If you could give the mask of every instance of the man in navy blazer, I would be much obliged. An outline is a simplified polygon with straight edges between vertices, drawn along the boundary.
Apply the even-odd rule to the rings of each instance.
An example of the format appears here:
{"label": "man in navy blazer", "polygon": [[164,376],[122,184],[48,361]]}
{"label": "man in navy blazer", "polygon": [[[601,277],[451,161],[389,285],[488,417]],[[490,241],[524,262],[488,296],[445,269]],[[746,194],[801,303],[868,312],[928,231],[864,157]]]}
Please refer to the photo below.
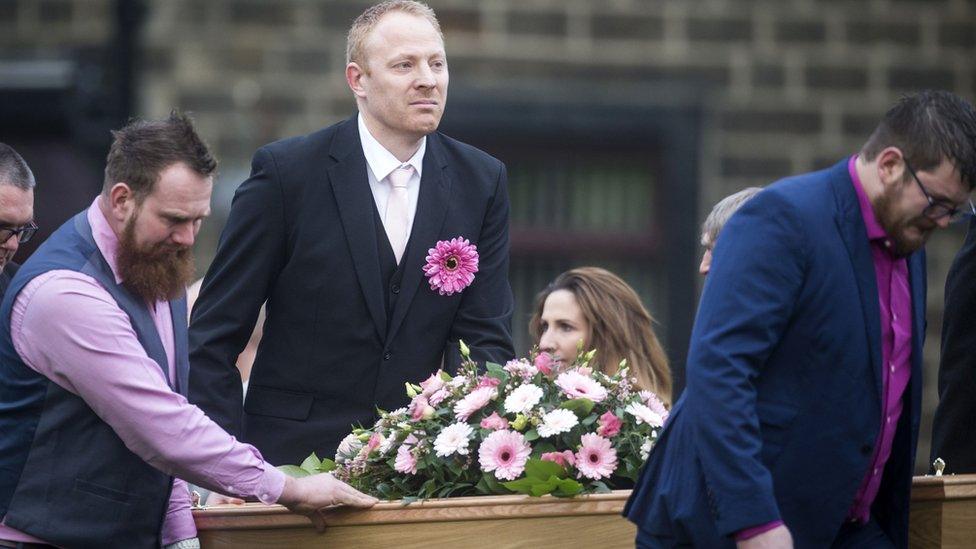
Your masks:
{"label": "man in navy blazer", "polygon": [[[330,457],[355,424],[372,424],[378,407],[389,411],[407,403],[403,383],[421,381],[440,368],[458,364],[457,340],[465,340],[476,360],[506,361],[514,356],[511,335],[512,296],[508,278],[509,252],[507,177],[503,163],[487,154],[436,132],[447,96],[448,71],[442,35],[433,10],[416,2],[400,0],[374,5],[357,18],[349,32],[346,79],[357,100],[358,116],[306,136],[287,139],[262,147],[254,156],[251,176],[238,189],[218,249],[192,313],[189,398],[226,430],[255,445],[272,464],[299,463],[311,452]],[[472,284],[448,296],[432,288],[423,270],[430,247],[461,236],[477,246],[480,264]],[[267,318],[244,401],[235,360],[247,342],[261,306],[267,300]]]}
{"label": "man in navy blazer", "polygon": [[946,92],[924,92],[901,100],[887,114],[859,153],[826,170],[788,178],[773,184],[745,204],[720,233],[692,334],[685,389],[644,469],[624,514],[637,525],[639,547],[866,547],[907,547],[909,498],[920,412],[926,281],[923,246],[931,232],[972,211],[968,195],[976,178],[976,114],[970,104]]}

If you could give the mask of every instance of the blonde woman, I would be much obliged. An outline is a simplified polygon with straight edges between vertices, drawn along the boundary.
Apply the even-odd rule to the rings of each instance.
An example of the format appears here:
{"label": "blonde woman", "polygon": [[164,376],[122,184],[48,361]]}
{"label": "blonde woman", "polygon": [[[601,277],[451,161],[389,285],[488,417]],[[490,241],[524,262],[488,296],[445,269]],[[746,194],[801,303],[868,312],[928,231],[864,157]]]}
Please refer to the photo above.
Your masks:
{"label": "blonde woman", "polygon": [[670,407],[672,381],[667,357],[653,330],[653,319],[634,290],[616,275],[604,269],[595,267],[581,267],[562,273],[537,297],[530,329],[541,350],[550,353],[556,361],[571,362],[576,356],[581,341],[583,349],[597,349],[593,364],[596,369],[608,374],[615,373],[621,360],[626,359],[633,377],[637,378],[637,388],[653,391]]}

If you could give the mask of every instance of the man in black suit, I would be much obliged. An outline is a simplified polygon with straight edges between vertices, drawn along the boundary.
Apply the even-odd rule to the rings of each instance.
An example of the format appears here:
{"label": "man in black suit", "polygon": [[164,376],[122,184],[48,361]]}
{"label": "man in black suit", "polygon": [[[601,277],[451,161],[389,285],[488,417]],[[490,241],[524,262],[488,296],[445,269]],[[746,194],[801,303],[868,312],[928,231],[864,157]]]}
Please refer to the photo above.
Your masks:
{"label": "man in black suit", "polygon": [[[514,355],[511,338],[512,295],[508,279],[509,252],[507,178],[504,164],[487,154],[436,132],[447,97],[448,71],[442,35],[433,11],[421,3],[399,0],[372,6],[355,20],[348,35],[346,77],[357,103],[359,115],[309,135],[282,140],[259,149],[253,159],[251,176],[237,190],[230,215],[192,315],[189,398],[221,426],[256,446],[274,464],[297,463],[312,451],[329,457],[354,424],[371,424],[378,408],[389,410],[405,405],[404,382],[419,382],[442,366],[457,365],[457,340],[465,340],[476,360],[506,361]],[[479,254],[478,271],[471,285],[447,296],[433,289],[423,270],[430,247],[458,237],[469,239]],[[268,315],[243,404],[240,376],[234,366],[265,299]]]}
{"label": "man in black suit", "polygon": [[976,330],[974,326],[974,308],[976,304],[976,286],[972,282],[976,276],[976,215],[970,219],[968,232],[963,246],[955,258],[948,274],[945,290],[945,301],[942,334],[942,351],[938,379],[939,401],[934,420],[930,464],[937,458],[942,458],[946,463],[945,472],[955,474],[976,473]]}
{"label": "man in black suit", "polygon": [[11,261],[20,244],[30,239],[37,229],[34,219],[33,204],[34,200],[33,191],[35,180],[30,169],[22,157],[9,145],[0,142],[0,297],[1,299],[19,265]]}

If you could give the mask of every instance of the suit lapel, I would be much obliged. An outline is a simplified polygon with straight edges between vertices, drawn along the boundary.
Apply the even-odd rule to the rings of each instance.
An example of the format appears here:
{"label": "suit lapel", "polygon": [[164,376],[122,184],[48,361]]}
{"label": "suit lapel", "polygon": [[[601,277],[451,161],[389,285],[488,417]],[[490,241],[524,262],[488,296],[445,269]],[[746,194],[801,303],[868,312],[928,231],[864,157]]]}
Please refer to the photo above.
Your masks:
{"label": "suit lapel", "polygon": [[847,159],[832,168],[831,180],[838,207],[835,216],[835,221],[851,260],[859,293],[869,346],[877,393],[880,397],[882,389],[881,364],[882,357],[880,333],[880,315],[876,275],[866,228],[861,213],[856,193],[847,170]]}
{"label": "suit lapel", "polygon": [[[448,172],[437,134],[430,134],[427,140],[427,149],[423,162],[423,171],[417,209],[403,265],[404,273],[401,286],[402,290],[392,312],[389,335],[391,339],[395,336],[406,315],[408,309],[420,286],[427,282],[422,270],[429,249],[435,246],[449,206],[452,182]],[[470,235],[462,235],[470,239]]]}
{"label": "suit lapel", "polygon": [[912,309],[912,329],[911,376],[910,380],[912,419],[916,420],[918,416],[917,403],[921,402],[923,347],[925,335],[925,310],[927,286],[925,271],[925,255],[923,250],[911,255],[908,259],[909,280]]}
{"label": "suit lapel", "polygon": [[377,253],[377,238],[373,216],[374,201],[369,187],[366,163],[358,133],[356,118],[352,117],[339,129],[330,149],[330,154],[337,162],[328,169],[329,178],[337,203],[341,221],[349,249],[366,304],[381,340],[385,342],[387,321],[383,296],[382,278]]}

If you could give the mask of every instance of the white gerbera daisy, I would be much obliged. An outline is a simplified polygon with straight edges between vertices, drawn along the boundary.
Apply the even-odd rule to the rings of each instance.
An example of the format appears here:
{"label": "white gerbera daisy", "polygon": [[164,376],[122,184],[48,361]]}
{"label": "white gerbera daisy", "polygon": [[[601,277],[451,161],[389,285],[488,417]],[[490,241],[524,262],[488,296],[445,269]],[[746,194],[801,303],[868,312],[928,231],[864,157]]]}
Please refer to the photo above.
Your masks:
{"label": "white gerbera daisy", "polygon": [[533,384],[526,384],[518,387],[511,392],[504,402],[504,407],[507,413],[515,414],[522,413],[528,413],[534,406],[538,404],[544,394],[541,388]]}
{"label": "white gerbera daisy", "polygon": [[578,424],[578,419],[575,413],[569,410],[563,409],[556,409],[547,413],[542,416],[542,422],[537,427],[538,434],[543,438],[569,431]]}
{"label": "white gerbera daisy", "polygon": [[456,453],[463,455],[468,455],[468,448],[473,430],[471,426],[466,423],[462,423],[458,422],[445,427],[437,437],[434,442],[434,447],[436,455],[442,457],[446,457]]}

